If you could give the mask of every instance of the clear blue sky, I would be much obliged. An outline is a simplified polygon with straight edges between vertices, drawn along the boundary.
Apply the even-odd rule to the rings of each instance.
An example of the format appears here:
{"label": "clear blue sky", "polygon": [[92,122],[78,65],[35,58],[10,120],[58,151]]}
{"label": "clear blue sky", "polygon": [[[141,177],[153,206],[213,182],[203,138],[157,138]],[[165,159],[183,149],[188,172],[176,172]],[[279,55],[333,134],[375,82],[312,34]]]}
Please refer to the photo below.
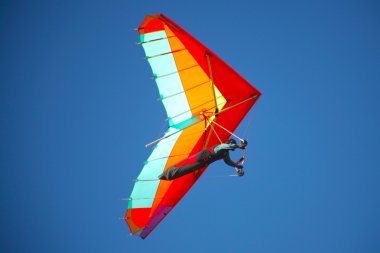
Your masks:
{"label": "clear blue sky", "polygon": [[[380,252],[380,214],[380,114],[380,5],[375,1],[240,1],[37,1],[11,0],[0,3],[0,196],[0,252],[9,252],[281,252]],[[143,146],[160,136],[165,127],[165,116],[151,72],[141,47],[135,44],[139,38],[135,29],[146,15],[162,11],[219,55],[264,94],[237,131],[250,141],[245,178],[214,177],[232,172],[222,162],[213,164],[181,202],[146,240],[130,236],[128,226],[121,220],[128,204],[120,199],[130,196],[133,183],[150,151]]]}

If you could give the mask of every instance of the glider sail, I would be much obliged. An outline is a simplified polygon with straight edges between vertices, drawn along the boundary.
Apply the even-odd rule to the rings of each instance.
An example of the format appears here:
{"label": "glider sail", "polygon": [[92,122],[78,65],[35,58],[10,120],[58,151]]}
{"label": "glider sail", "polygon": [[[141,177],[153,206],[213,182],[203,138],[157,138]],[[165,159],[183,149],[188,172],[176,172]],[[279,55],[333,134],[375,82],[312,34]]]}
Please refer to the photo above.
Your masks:
{"label": "glider sail", "polygon": [[128,202],[128,208],[124,218],[128,225],[132,234],[146,238],[159,223],[174,207],[204,172],[206,167],[172,181],[161,181],[157,179],[158,175],[173,165],[202,150],[225,141],[231,136],[229,132],[233,132],[260,96],[262,94],[215,54],[179,26],[162,14],[148,15],[139,27],[140,41],[152,70],[159,91],[160,97],[166,111],[169,126],[164,136],[154,143],[155,147],[146,162],[136,181]]}

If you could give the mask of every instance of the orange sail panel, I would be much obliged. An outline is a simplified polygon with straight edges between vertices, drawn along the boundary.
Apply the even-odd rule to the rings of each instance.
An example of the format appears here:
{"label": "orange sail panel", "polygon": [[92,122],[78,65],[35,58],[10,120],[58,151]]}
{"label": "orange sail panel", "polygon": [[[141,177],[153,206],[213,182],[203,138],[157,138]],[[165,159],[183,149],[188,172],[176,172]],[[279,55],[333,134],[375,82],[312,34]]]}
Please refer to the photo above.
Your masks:
{"label": "orange sail panel", "polygon": [[231,136],[228,132],[218,127],[211,128],[212,121],[233,132],[260,96],[260,92],[249,83],[215,54],[179,26],[162,14],[148,15],[139,27],[140,41],[152,70],[159,91],[160,97],[166,111],[169,125],[165,134],[157,143],[137,179],[128,202],[128,207],[125,218],[132,234],[146,238],[174,207],[198,179],[207,167],[171,181],[158,180],[158,176],[168,168],[205,148],[219,144],[219,139],[224,142]]}

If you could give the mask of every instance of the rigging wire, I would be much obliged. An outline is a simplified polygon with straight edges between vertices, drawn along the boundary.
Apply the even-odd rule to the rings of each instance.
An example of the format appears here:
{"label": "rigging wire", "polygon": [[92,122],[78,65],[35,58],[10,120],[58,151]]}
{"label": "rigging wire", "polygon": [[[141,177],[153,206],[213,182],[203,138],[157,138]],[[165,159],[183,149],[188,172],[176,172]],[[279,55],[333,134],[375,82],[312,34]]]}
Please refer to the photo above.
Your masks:
{"label": "rigging wire", "polygon": [[[227,175],[222,175],[206,176],[202,176],[202,178],[216,178],[233,177],[239,177],[238,175],[234,174],[225,174]],[[157,178],[158,179],[133,179],[130,181],[137,183],[142,182],[159,181],[161,180]],[[174,182],[174,180],[171,180],[171,182]],[[141,198],[144,199],[149,199],[147,198]],[[129,198],[132,200],[133,200],[133,198]],[[164,181],[166,181],[165,179]],[[152,199],[154,199],[153,197]],[[124,198],[123,200],[125,200]]]}

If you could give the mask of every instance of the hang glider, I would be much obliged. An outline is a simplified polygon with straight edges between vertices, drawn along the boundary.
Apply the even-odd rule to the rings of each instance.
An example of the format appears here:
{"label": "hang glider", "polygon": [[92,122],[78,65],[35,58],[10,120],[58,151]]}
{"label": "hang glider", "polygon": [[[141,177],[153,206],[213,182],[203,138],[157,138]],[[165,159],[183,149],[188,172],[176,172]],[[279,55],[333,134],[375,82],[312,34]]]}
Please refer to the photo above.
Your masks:
{"label": "hang glider", "polygon": [[215,54],[191,35],[163,14],[148,15],[138,28],[140,43],[144,49],[148,61],[152,69],[154,78],[159,90],[160,98],[166,111],[169,126],[163,137],[149,144],[156,146],[145,163],[141,172],[137,178],[128,203],[128,208],[124,218],[128,225],[132,234],[145,239],[175,206],[194,184],[206,169],[206,167],[184,176],[171,181],[165,181],[156,179],[160,174],[171,166],[204,149],[226,141],[261,95],[261,93]]}

